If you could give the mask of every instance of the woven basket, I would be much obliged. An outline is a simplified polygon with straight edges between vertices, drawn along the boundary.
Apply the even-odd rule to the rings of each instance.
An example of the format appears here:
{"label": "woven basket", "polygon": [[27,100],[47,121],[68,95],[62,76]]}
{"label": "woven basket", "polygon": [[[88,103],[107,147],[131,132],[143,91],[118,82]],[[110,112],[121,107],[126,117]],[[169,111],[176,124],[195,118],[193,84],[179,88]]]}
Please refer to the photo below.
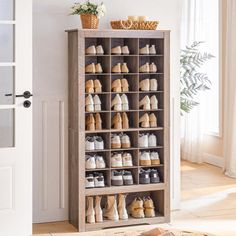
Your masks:
{"label": "woven basket", "polygon": [[141,22],[137,21],[124,20],[121,20],[117,21],[112,21],[110,22],[112,29],[116,29],[131,30],[156,30],[157,27],[159,23],[158,21],[145,21]]}
{"label": "woven basket", "polygon": [[98,17],[96,15],[90,14],[81,14],[80,16],[82,24],[82,28],[85,29],[98,29],[99,21]]}

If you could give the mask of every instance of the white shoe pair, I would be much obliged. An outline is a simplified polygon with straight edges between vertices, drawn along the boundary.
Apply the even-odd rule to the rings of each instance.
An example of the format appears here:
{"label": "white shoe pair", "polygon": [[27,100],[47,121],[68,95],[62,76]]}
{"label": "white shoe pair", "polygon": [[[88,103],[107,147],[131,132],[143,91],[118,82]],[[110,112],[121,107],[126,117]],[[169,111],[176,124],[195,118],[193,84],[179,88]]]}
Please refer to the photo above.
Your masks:
{"label": "white shoe pair", "polygon": [[115,46],[117,47],[113,47],[111,50],[111,54],[120,55],[122,54],[127,55],[130,53],[129,50],[128,46],[121,46],[123,47],[119,46]]}
{"label": "white shoe pair", "polygon": [[132,157],[133,156],[129,153],[125,152],[126,153],[113,153],[111,157],[111,167],[129,167],[133,166]]}
{"label": "white shoe pair", "polygon": [[99,55],[103,55],[104,53],[104,51],[102,45],[99,45],[95,47],[93,44],[92,46],[91,46],[87,48],[86,49],[85,51],[86,55],[97,55],[95,54]]}
{"label": "white shoe pair", "polygon": [[139,101],[139,107],[142,107],[144,111],[145,110],[157,110],[158,108],[158,101],[156,96],[155,95],[151,96],[151,97],[150,99],[148,95],[147,94],[144,98]]}
{"label": "white shoe pair", "polygon": [[98,95],[95,95],[93,98],[91,94],[89,94],[85,99],[85,110],[88,112],[101,111],[101,101]]}
{"label": "white shoe pair", "polygon": [[141,81],[140,80],[139,87],[141,91],[157,91],[158,89],[158,85],[157,80],[156,78],[152,78],[152,79],[147,78],[145,79]]}
{"label": "white shoe pair", "polygon": [[129,103],[128,98],[126,94],[122,94],[121,97],[119,94],[115,94],[117,95],[113,98],[111,105],[111,109],[112,108],[116,111],[125,111],[129,110]]}
{"label": "white shoe pair", "polygon": [[85,145],[85,149],[86,151],[99,150],[103,150],[104,148],[104,142],[102,138],[103,137],[98,136],[94,136],[94,137],[87,136],[86,138]]}
{"label": "white shoe pair", "polygon": [[111,148],[113,149],[126,148],[130,148],[131,146],[131,142],[129,136],[126,134],[119,134],[121,135],[116,134],[112,134],[111,141]]}
{"label": "white shoe pair", "polygon": [[98,188],[105,187],[105,183],[103,173],[99,172],[95,172],[93,173],[87,174],[85,178],[85,187],[88,188]]}
{"label": "white shoe pair", "polygon": [[101,156],[96,155],[94,156],[86,155],[85,158],[86,160],[85,165],[86,169],[101,169],[106,167],[106,165],[103,157]]}
{"label": "white shoe pair", "polygon": [[139,71],[141,73],[156,73],[157,71],[157,67],[153,61],[150,65],[149,62],[145,63],[144,65],[140,66]]}
{"label": "white shoe pair", "polygon": [[155,45],[151,45],[151,47],[149,47],[148,43],[147,45],[139,50],[139,54],[144,55],[150,55],[148,54],[153,55],[155,55],[156,54],[156,50]]}
{"label": "white shoe pair", "polygon": [[139,134],[139,147],[141,148],[156,147],[157,145],[157,139],[156,135],[152,134],[146,134],[142,133],[144,134]]}
{"label": "white shoe pair", "polygon": [[142,166],[159,165],[160,163],[159,155],[158,152],[150,152],[152,153],[148,152],[144,151],[145,152],[140,152],[139,155],[139,162],[141,166]]}

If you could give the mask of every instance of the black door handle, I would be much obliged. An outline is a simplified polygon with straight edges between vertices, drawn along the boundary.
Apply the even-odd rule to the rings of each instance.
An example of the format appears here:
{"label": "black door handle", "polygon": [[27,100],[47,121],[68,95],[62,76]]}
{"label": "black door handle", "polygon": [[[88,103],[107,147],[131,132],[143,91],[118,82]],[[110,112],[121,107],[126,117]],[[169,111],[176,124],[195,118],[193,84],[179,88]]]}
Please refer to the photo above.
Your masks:
{"label": "black door handle", "polygon": [[23,102],[23,106],[26,108],[29,108],[31,106],[31,102],[28,100],[27,100]]}
{"label": "black door handle", "polygon": [[[31,97],[32,96],[33,96],[29,91],[25,91],[24,93],[20,95],[16,95],[16,97],[23,97],[27,99]],[[12,96],[12,94],[5,94],[5,96]]]}

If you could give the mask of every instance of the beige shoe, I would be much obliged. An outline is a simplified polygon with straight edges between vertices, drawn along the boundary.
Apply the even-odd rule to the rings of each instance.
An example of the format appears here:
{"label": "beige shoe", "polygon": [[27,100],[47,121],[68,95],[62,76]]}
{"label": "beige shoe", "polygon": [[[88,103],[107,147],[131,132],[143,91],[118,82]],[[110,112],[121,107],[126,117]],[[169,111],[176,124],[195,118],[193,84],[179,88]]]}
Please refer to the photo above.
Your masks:
{"label": "beige shoe", "polygon": [[96,73],[102,73],[103,71],[102,67],[100,63],[97,63],[95,66]]}
{"label": "beige shoe", "polygon": [[94,101],[92,95],[89,94],[85,99],[85,110],[88,112],[93,112],[94,110]]}
{"label": "beige shoe", "polygon": [[95,95],[93,99],[94,103],[94,111],[101,111],[101,101],[98,95]]}
{"label": "beige shoe", "polygon": [[155,209],[153,201],[150,197],[146,197],[148,198],[144,198],[144,205],[143,203],[145,216],[146,217],[150,218],[151,217],[155,217]]}
{"label": "beige shoe", "polygon": [[122,128],[125,129],[129,129],[129,119],[125,111],[124,113],[123,111],[122,116]]}
{"label": "beige shoe", "polygon": [[97,223],[102,222],[103,222],[103,213],[101,207],[101,202],[102,196],[96,196],[95,199],[95,209],[94,207],[95,214],[95,218]]}
{"label": "beige shoe", "polygon": [[122,94],[121,98],[122,104],[122,110],[124,111],[128,111],[129,109],[129,103],[128,98],[126,94]]}
{"label": "beige shoe", "polygon": [[151,109],[150,104],[150,99],[148,95],[146,95],[143,99],[139,101],[139,107],[142,107],[144,111],[145,110],[150,110]]}
{"label": "beige shoe", "polygon": [[96,79],[94,81],[94,89],[95,93],[101,93],[102,91],[102,86],[100,80]]}
{"label": "beige shoe", "polygon": [[114,107],[113,109],[116,111],[122,111],[122,102],[121,98],[119,94],[116,94],[116,95],[112,101],[111,106],[111,108]]}
{"label": "beige shoe", "polygon": [[122,54],[127,55],[131,54],[130,53],[128,46],[123,46],[121,49]]}
{"label": "beige shoe", "polygon": [[120,140],[121,138],[121,147],[124,148],[130,148],[131,146],[131,142],[129,136],[127,134],[123,134],[123,136],[122,134]]}
{"label": "beige shoe", "polygon": [[95,116],[95,129],[97,130],[101,130],[102,128],[102,121],[101,117],[99,113],[96,113]]}
{"label": "beige shoe", "polygon": [[93,114],[88,114],[90,115],[86,116],[86,123],[85,121],[86,125],[86,130],[93,131],[95,130],[95,120]]}
{"label": "beige shoe", "polygon": [[113,149],[117,149],[121,148],[121,140],[120,136],[116,134],[112,134],[111,139],[111,148]]}
{"label": "beige shoe", "polygon": [[94,74],[96,72],[95,65],[96,64],[92,63],[90,64],[85,67],[85,71],[86,73],[90,73]]}
{"label": "beige shoe", "polygon": [[140,126],[143,128],[149,128],[150,126],[150,124],[149,115],[146,113],[140,117],[139,122],[140,123],[142,124]]}
{"label": "beige shoe", "polygon": [[121,81],[121,85],[123,93],[124,92],[128,92],[129,90],[129,84],[127,80],[128,79],[122,78]]}
{"label": "beige shoe", "polygon": [[91,46],[85,49],[86,56],[87,55],[96,55],[96,49],[94,45]]}
{"label": "beige shoe", "polygon": [[111,49],[111,54],[120,55],[121,55],[122,52],[121,47],[122,46],[118,46]]}
{"label": "beige shoe", "polygon": [[126,199],[127,195],[125,194],[119,194],[118,197],[118,209],[119,219],[122,220],[126,220],[128,219],[128,215],[126,207]]}
{"label": "beige shoe", "polygon": [[153,78],[151,79],[150,80],[150,90],[153,91],[157,91],[158,90],[158,86],[157,79]]}
{"label": "beige shoe", "polygon": [[119,92],[117,93],[122,92],[122,86],[121,79],[117,79],[113,81],[111,86],[111,90],[114,92]]}
{"label": "beige shoe", "polygon": [[144,55],[149,55],[149,45],[146,45],[146,46],[142,48],[139,50],[139,54]]}
{"label": "beige shoe", "polygon": [[113,195],[111,196],[108,195],[107,198],[107,202],[106,206],[104,210],[104,217],[110,220],[117,221],[119,220],[119,217],[117,209],[117,205],[116,196]]}
{"label": "beige shoe", "polygon": [[141,81],[140,80],[139,87],[142,92],[143,91],[149,91],[150,89],[150,82],[149,78],[147,78],[145,79]]}
{"label": "beige shoe", "polygon": [[129,69],[128,68],[127,63],[123,63],[121,67],[121,72],[124,73],[129,73]]}
{"label": "beige shoe", "polygon": [[142,73],[149,73],[150,69],[149,63],[147,63],[143,65],[139,68],[139,72]]}
{"label": "beige shoe", "polygon": [[96,54],[99,55],[103,55],[104,53],[104,51],[102,45],[98,45],[96,48]]}
{"label": "beige shoe", "polygon": [[155,114],[153,113],[152,112],[149,116],[150,127],[152,128],[157,127],[157,118]]}
{"label": "beige shoe", "polygon": [[120,129],[118,130],[122,129],[122,119],[120,113],[116,113],[112,120],[112,125],[114,129]]}
{"label": "beige shoe", "polygon": [[88,93],[94,93],[94,81],[92,80],[87,80],[85,83],[85,92]]}
{"label": "beige shoe", "polygon": [[156,73],[157,71],[157,66],[153,63],[151,63],[150,66],[150,73]]}
{"label": "beige shoe", "polygon": [[151,45],[151,47],[149,49],[149,54],[152,55],[156,55],[156,50],[155,45]]}
{"label": "beige shoe", "polygon": [[118,63],[116,65],[112,67],[112,73],[121,73],[121,65],[122,64]]}
{"label": "beige shoe", "polygon": [[157,110],[158,108],[158,101],[156,96],[154,94],[150,99],[151,109],[153,110]]}
{"label": "beige shoe", "polygon": [[132,217],[137,218],[142,218],[146,217],[144,215],[143,200],[140,198],[135,198],[128,208],[128,212]]}
{"label": "beige shoe", "polygon": [[95,214],[94,210],[93,203],[94,200],[92,196],[88,196],[90,197],[87,197],[87,204],[86,215],[86,219],[87,223],[95,223]]}

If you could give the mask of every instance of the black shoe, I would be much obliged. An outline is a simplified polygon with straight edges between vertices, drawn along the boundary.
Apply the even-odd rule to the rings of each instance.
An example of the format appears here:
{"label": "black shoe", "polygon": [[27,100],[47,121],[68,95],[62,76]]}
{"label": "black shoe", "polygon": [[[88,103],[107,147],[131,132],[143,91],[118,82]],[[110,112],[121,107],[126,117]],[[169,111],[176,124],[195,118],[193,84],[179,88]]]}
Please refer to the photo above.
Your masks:
{"label": "black shoe", "polygon": [[131,171],[128,171],[124,170],[123,173],[123,179],[124,185],[133,185],[133,177]]}
{"label": "black shoe", "polygon": [[150,184],[150,174],[148,170],[140,169],[139,178],[139,183],[142,184]]}
{"label": "black shoe", "polygon": [[160,178],[157,170],[155,169],[151,169],[150,172],[150,177],[151,183],[160,183]]}

